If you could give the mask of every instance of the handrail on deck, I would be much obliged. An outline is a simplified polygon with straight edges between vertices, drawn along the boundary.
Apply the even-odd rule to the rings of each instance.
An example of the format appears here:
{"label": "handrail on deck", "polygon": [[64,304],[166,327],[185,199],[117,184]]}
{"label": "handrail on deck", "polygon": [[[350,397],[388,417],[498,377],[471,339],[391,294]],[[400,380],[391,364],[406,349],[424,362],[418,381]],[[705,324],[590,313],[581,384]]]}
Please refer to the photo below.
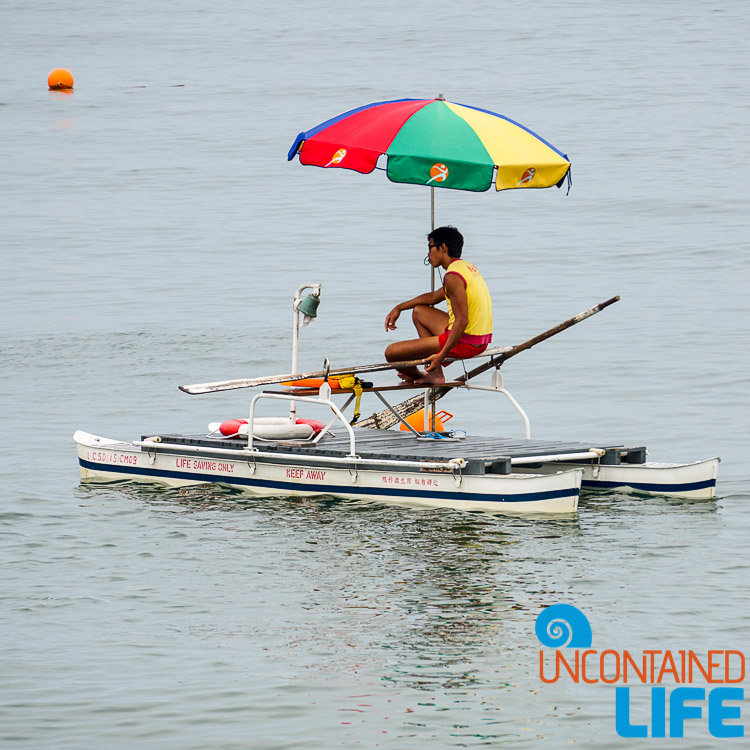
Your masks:
{"label": "handrail on deck", "polygon": [[258,450],[253,448],[253,433],[255,406],[257,401],[261,398],[290,401],[296,401],[329,406],[338,420],[345,426],[349,435],[350,451],[347,458],[358,458],[356,451],[356,438],[352,427],[336,404],[331,399],[331,386],[326,382],[321,385],[318,397],[309,397],[263,392],[255,395],[251,401],[248,422],[248,450]]}

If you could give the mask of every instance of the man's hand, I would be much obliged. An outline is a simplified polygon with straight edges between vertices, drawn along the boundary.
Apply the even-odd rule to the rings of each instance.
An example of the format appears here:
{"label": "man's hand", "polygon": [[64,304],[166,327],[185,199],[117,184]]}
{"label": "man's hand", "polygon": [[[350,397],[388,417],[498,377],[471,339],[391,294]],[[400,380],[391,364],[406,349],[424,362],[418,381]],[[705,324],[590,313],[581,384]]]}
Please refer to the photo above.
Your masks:
{"label": "man's hand", "polygon": [[423,375],[413,382],[416,384],[422,384],[435,386],[443,384],[445,380],[442,367],[443,356],[442,351],[422,359],[425,369],[425,371]]}
{"label": "man's hand", "polygon": [[396,322],[400,315],[401,311],[397,305],[390,311],[386,317],[385,322],[385,328],[386,332],[390,330],[395,330],[397,327]]}
{"label": "man's hand", "polygon": [[442,351],[423,359],[424,368],[428,372],[440,369],[444,358],[442,352]]}

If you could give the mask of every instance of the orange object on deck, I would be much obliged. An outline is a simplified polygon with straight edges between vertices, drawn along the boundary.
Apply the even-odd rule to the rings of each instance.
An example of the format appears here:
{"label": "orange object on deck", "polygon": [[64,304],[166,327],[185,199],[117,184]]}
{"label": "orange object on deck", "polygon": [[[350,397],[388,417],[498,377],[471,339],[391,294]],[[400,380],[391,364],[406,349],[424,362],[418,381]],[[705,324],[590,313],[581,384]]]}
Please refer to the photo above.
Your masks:
{"label": "orange object on deck", "polygon": [[[405,418],[405,421],[417,431],[424,431],[424,409]],[[440,432],[444,431],[444,423],[450,420],[454,415],[444,410],[439,411],[435,414],[435,429]],[[408,428],[402,423],[400,423],[400,431],[408,431]],[[430,410],[430,428],[431,424],[432,413]]]}
{"label": "orange object on deck", "polygon": [[[319,389],[324,383],[324,378],[308,378],[294,381],[284,381],[280,384],[288,387],[301,388],[314,388]],[[339,378],[333,377],[329,377],[328,382],[332,390],[336,390],[341,388]]]}
{"label": "orange object on deck", "polygon": [[[324,378],[309,378],[293,381],[284,381],[280,384],[288,387],[303,388],[320,388],[324,381]],[[329,382],[332,388],[338,387],[338,380],[334,386],[334,379],[329,379]]]}

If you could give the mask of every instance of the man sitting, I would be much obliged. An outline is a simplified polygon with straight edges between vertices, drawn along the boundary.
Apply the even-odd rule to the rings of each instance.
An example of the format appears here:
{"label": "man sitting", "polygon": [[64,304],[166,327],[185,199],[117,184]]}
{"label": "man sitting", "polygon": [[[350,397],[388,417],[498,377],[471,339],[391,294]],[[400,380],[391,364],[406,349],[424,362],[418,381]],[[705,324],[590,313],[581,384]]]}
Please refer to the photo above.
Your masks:
{"label": "man sitting", "polygon": [[[463,237],[455,227],[445,226],[433,230],[428,236],[428,261],[433,268],[443,268],[445,272],[443,286],[437,290],[425,293],[395,306],[387,315],[385,321],[385,331],[397,329],[396,322],[402,312],[413,308],[412,319],[420,338],[394,343],[388,346],[384,354],[389,362],[407,361],[422,358],[425,368],[424,374],[416,367],[405,368],[398,373],[403,380],[420,384],[438,385],[445,382],[442,366],[446,360],[467,359],[483,353],[492,338],[492,303],[486,284],[476,267],[462,259]],[[447,299],[448,313],[433,306]]]}

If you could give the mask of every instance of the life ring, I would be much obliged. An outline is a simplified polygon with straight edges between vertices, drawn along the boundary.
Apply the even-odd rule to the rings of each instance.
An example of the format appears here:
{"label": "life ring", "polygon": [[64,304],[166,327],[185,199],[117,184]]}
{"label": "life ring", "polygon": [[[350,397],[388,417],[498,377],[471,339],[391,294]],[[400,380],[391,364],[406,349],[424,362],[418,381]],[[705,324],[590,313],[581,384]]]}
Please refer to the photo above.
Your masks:
{"label": "life ring", "polygon": [[318,434],[319,432],[323,430],[325,425],[320,421],[303,418],[298,418],[296,421],[298,425],[303,424],[308,425],[313,428],[314,434]]}
{"label": "life ring", "polygon": [[[322,423],[315,420],[305,419],[297,419],[295,424],[287,418],[276,418],[260,417],[254,419],[253,436],[262,439],[272,440],[307,439],[321,431],[325,427]],[[222,436],[227,437],[248,436],[248,421],[243,419],[233,419],[220,422],[209,423],[209,433],[220,432]]]}

